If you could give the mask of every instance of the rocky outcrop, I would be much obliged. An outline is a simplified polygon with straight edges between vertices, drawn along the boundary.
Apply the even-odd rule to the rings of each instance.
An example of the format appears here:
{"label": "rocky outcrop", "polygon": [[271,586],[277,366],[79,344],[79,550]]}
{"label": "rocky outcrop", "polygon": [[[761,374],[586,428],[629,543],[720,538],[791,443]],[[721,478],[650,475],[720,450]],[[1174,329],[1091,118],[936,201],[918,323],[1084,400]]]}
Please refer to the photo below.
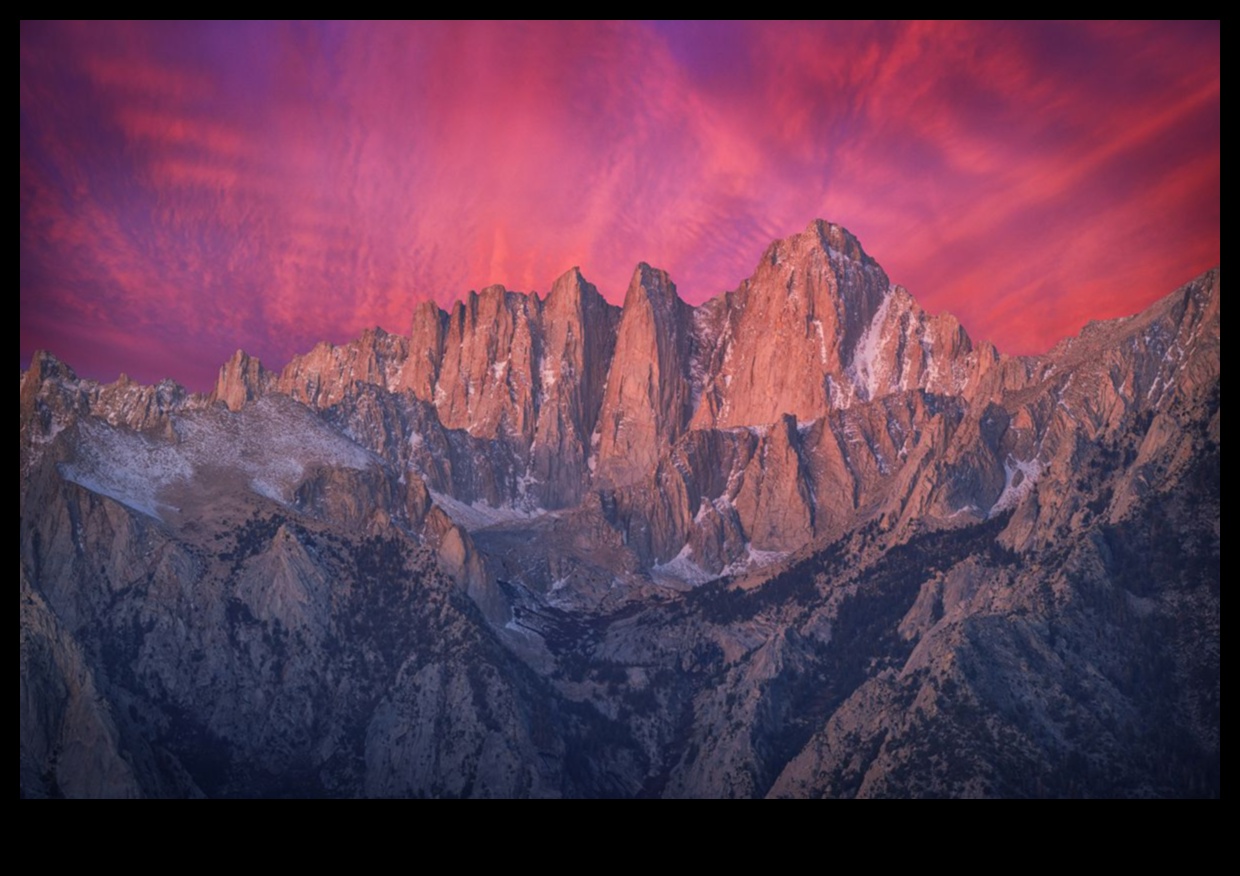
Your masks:
{"label": "rocky outcrop", "polygon": [[276,383],[275,376],[266,370],[258,359],[251,357],[242,350],[237,350],[235,354],[222,366],[214,389],[210,397],[214,401],[222,401],[231,411],[238,411],[247,403],[258,399],[272,388]]}
{"label": "rocky outcrop", "polygon": [[751,276],[737,290],[706,304],[701,332],[709,353],[701,360],[701,398],[692,421],[695,427],[771,424],[787,412],[803,422],[825,416],[835,405],[831,387],[837,392],[850,380],[850,371],[871,355],[873,322],[885,313],[891,291],[888,277],[851,234],[838,225],[815,221],[802,233],[771,244]]}
{"label": "rocky outcrop", "polygon": [[391,390],[400,384],[403,367],[408,356],[408,340],[379,329],[366,330],[355,342],[339,346],[321,342],[309,353],[294,358],[283,370],[274,385],[275,390],[312,407],[326,408],[352,397],[358,386],[378,386]]}
{"label": "rocky outcrop", "polygon": [[542,303],[542,357],[540,366],[537,428],[530,456],[530,473],[539,490],[541,503],[545,508],[578,505],[590,482],[591,440],[602,405],[609,367],[613,360],[619,311],[607,303],[592,284],[588,284],[576,267],[558,279]]}
{"label": "rocky outcrop", "polygon": [[692,351],[691,310],[677,295],[668,275],[643,263],[636,269],[626,294],[598,425],[597,478],[602,485],[617,485],[631,482],[650,472],[666,448],[684,431],[692,413],[692,388],[690,378]]}
{"label": "rocky outcrop", "polygon": [[21,699],[19,732],[20,784],[23,795],[46,797],[129,798],[144,796],[142,784],[122,752],[122,743],[107,696],[100,691],[90,662],[71,633],[64,629],[22,573],[20,580],[19,694]]}

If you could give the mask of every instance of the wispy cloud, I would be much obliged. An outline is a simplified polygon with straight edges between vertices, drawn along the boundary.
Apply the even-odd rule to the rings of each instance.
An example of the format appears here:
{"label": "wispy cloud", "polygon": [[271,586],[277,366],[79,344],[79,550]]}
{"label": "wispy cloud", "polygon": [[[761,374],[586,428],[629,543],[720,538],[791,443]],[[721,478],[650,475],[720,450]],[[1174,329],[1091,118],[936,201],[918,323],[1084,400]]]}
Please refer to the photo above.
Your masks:
{"label": "wispy cloud", "polygon": [[417,300],[443,303],[490,282],[539,291],[574,263],[616,301],[638,259],[665,267],[693,302],[733,287],[749,273],[769,239],[795,232],[817,215],[843,223],[929,308],[956,311],[971,333],[1018,353],[1043,349],[1088,319],[1129,313],[1219,260],[1219,25],[1214,24],[490,24],[23,24],[21,28],[21,356],[44,345],[101,378],[125,370],[146,381],[169,374],[201,389],[238,345],[277,363],[321,338],[344,341],[371,324],[403,332]]}

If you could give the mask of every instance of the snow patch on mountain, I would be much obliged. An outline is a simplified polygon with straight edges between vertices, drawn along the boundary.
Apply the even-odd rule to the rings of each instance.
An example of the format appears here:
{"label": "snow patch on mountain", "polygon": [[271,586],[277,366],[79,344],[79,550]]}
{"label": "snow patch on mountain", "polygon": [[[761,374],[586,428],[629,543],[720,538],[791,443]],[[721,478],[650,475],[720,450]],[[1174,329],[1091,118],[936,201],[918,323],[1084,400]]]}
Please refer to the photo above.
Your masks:
{"label": "snow patch on mountain", "polygon": [[85,419],[80,423],[87,440],[80,442],[77,457],[61,465],[61,474],[67,479],[149,516],[159,517],[159,509],[169,507],[158,499],[163,490],[179,482],[218,480],[223,472],[241,474],[255,493],[289,504],[309,465],[362,469],[376,462],[368,452],[326,424],[301,405],[270,395],[233,414],[218,409],[191,413],[174,420],[179,442],[170,445],[123,426],[111,426],[99,419]]}
{"label": "snow patch on mountain", "polygon": [[1037,459],[1026,461],[1010,457],[1004,462],[1005,476],[1005,487],[991,508],[988,517],[992,518],[996,515],[1017,505],[1029,495],[1043,471],[1043,464]]}
{"label": "snow patch on mountain", "polygon": [[471,532],[480,529],[496,525],[530,520],[548,513],[546,509],[532,504],[523,508],[513,505],[494,506],[484,500],[477,500],[468,504],[445,494],[430,490],[432,499],[449,517],[455,523]]}
{"label": "snow patch on mountain", "polygon": [[95,493],[106,496],[142,514],[158,518],[158,509],[162,506],[156,495],[169,484],[192,477],[193,465],[183,454],[180,447],[151,441],[142,435],[127,429],[109,426],[99,421],[86,421],[80,424],[84,438],[75,459],[60,465],[60,473],[67,480]]}
{"label": "snow patch on mountain", "polygon": [[720,576],[710,572],[693,561],[694,552],[690,544],[686,543],[677,556],[664,563],[654,565],[651,569],[651,577],[656,581],[671,579],[691,585],[700,585],[715,579]]}
{"label": "snow patch on mountain", "polygon": [[823,327],[821,320],[815,318],[810,322],[815,331],[818,339],[820,364],[826,365],[828,361],[828,349]]}
{"label": "snow patch on mountain", "polygon": [[889,287],[865,331],[857,341],[849,371],[857,390],[865,400],[874,399],[882,389],[882,380],[885,375],[880,372],[883,335],[883,331],[891,303],[894,297],[893,288]]}
{"label": "snow patch on mountain", "polygon": [[721,570],[720,577],[736,575],[757,569],[783,561],[791,554],[786,551],[767,551],[755,549],[750,541],[745,543],[746,555]]}

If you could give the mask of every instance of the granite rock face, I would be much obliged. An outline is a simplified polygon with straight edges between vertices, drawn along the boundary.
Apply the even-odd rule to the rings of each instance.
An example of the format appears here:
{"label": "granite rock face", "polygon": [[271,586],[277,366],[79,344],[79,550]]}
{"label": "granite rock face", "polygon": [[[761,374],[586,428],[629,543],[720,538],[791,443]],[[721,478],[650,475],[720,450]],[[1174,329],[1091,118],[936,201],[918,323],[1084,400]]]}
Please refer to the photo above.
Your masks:
{"label": "granite rock face", "polygon": [[1136,316],[1092,325],[1040,357],[1008,357],[971,340],[951,315],[927,315],[840,226],[819,221],[770,247],[739,289],[691,308],[664,272],[640,264],[618,308],[572,268],[542,297],[490,287],[445,311],[426,303],[414,312],[408,337],[372,330],[348,345],[322,344],[276,373],[239,350],[206,397],[174,385],[94,384],[45,353],[20,375],[21,794],[31,796],[1046,796],[1217,796],[1219,792],[1220,271],[1210,271]]}

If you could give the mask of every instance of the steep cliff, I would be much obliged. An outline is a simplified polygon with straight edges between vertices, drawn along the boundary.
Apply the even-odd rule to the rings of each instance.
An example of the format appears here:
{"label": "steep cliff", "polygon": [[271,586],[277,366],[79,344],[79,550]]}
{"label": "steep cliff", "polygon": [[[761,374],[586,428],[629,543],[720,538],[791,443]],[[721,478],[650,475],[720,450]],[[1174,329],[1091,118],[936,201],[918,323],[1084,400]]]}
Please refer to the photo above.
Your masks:
{"label": "steep cliff", "polygon": [[275,373],[239,350],[207,397],[174,385],[95,384],[43,353],[20,375],[21,794],[32,796],[909,796],[1218,796],[1220,784],[1220,271],[1208,272],[1135,317],[1093,324],[1040,357],[1008,357],[970,339],[950,315],[927,315],[840,226],[820,222],[769,247],[749,281],[696,309],[682,302],[666,273],[640,264],[618,309],[573,268],[542,298],[490,286],[445,311],[420,305],[406,337],[371,330],[349,345],[322,344]]}

